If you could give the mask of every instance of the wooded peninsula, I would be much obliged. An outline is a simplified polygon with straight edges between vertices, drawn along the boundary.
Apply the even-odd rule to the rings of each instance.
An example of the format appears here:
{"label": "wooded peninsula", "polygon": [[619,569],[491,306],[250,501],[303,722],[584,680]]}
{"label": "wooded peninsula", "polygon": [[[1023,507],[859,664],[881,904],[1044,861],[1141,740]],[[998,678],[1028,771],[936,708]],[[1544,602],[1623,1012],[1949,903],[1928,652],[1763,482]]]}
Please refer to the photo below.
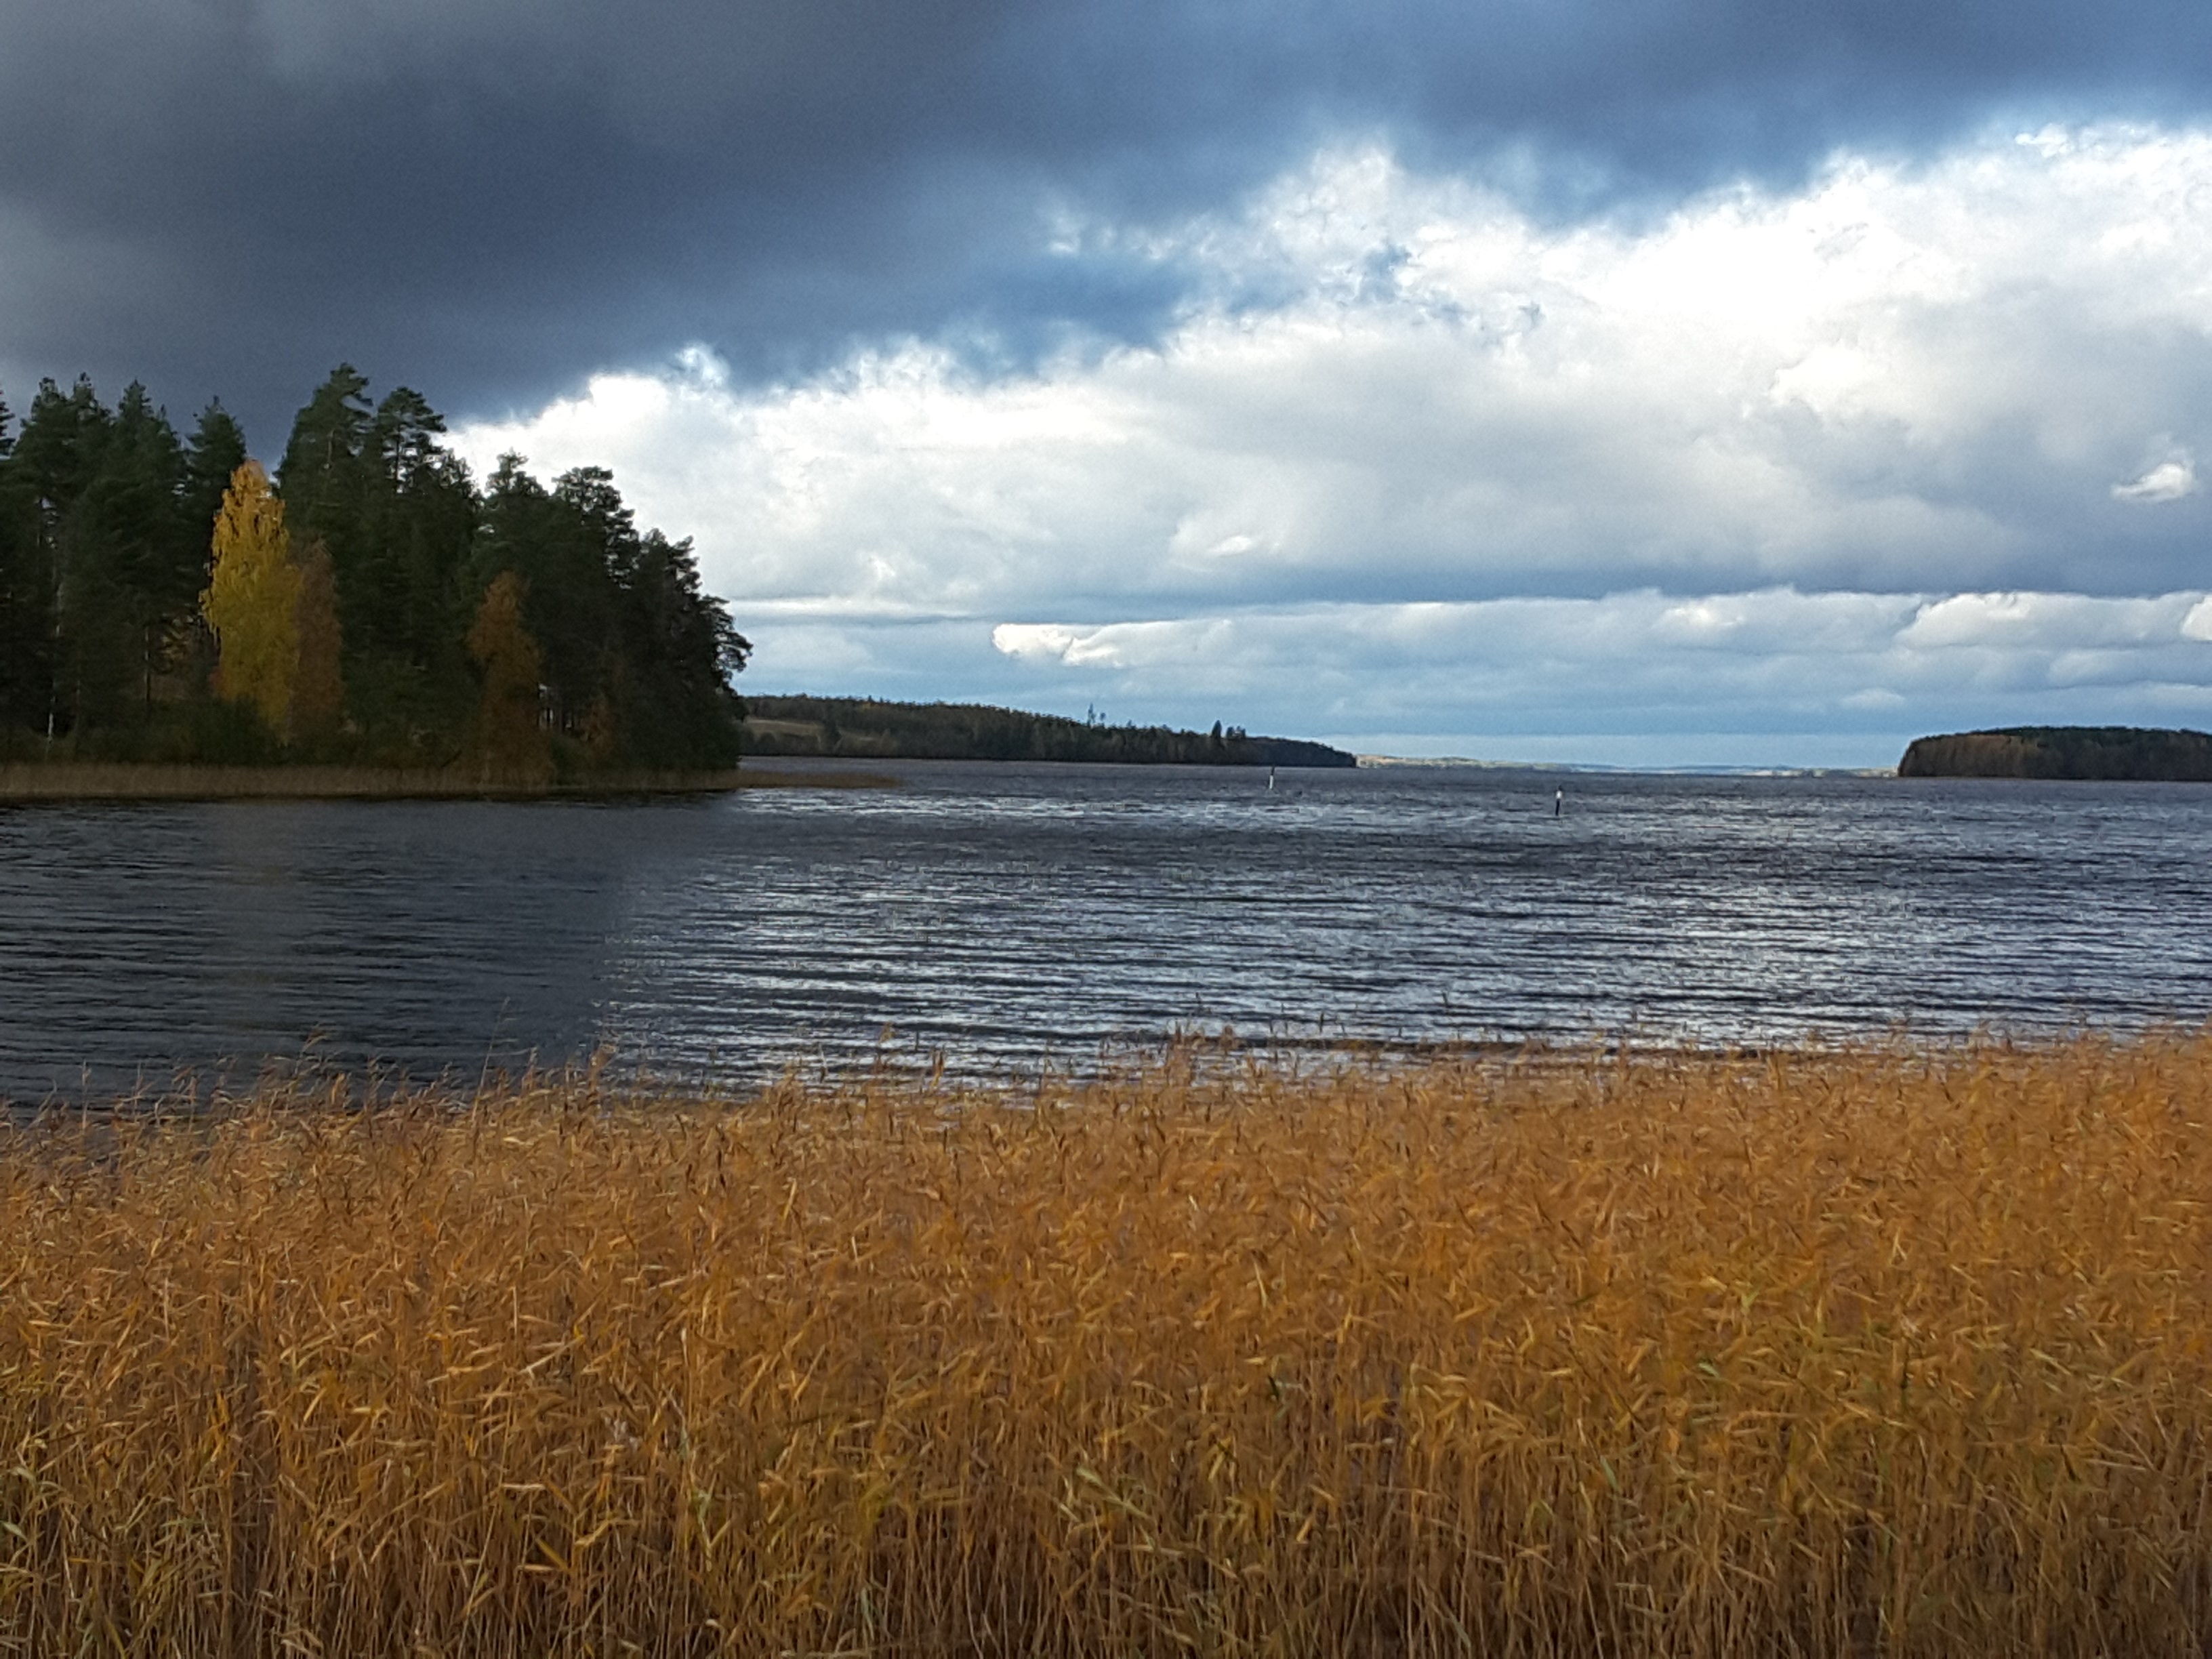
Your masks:
{"label": "wooded peninsula", "polygon": [[800,696],[757,699],[750,718],[730,684],[751,650],[721,601],[704,591],[691,543],[639,527],[605,468],[580,466],[543,483],[512,453],[480,481],[447,444],[444,418],[405,386],[372,402],[366,378],[341,363],[299,410],[274,476],[251,457],[240,423],[215,400],[183,435],[137,382],[111,408],[89,381],[42,381],[18,429],[0,400],[0,766],[10,799],[64,794],[269,793],[240,780],[276,766],[333,794],[573,788],[726,777],[740,755],[1351,767],[1355,757],[1324,745],[1215,726],[1206,732],[1068,719],[985,706]]}
{"label": "wooded peninsula", "polygon": [[781,757],[858,757],[876,759],[962,759],[1127,763],[1131,763],[1348,768],[1357,765],[1356,756],[1318,743],[1253,735],[1217,722],[1208,732],[1074,720],[984,705],[890,702],[858,698],[788,696],[748,697],[744,747],[750,754]]}
{"label": "wooded peninsula", "polygon": [[249,456],[243,430],[217,400],[184,436],[135,382],[111,409],[85,378],[68,390],[43,381],[17,431],[0,402],[0,761],[430,769],[520,784],[729,768],[738,760],[743,708],[729,684],[750,649],[720,600],[704,592],[691,544],[637,526],[605,468],[577,467],[544,484],[512,453],[480,482],[444,442],[445,421],[419,394],[400,386],[373,403],[364,377],[341,364],[300,410],[273,478]]}
{"label": "wooded peninsula", "polygon": [[2212,781],[2212,735],[2196,731],[2108,726],[2024,726],[1924,737],[1912,741],[1899,761],[1898,775],[1907,778],[1968,777],[2064,780]]}

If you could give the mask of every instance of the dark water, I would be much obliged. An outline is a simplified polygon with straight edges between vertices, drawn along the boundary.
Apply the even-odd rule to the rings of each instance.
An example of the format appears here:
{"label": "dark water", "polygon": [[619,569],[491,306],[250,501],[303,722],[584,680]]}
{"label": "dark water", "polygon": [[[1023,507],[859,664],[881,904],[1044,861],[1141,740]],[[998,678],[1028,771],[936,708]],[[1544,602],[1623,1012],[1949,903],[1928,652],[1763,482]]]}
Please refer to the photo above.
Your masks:
{"label": "dark water", "polygon": [[258,1068],[270,1056],[434,1074],[582,1056],[602,1046],[659,1071],[758,1075],[795,1060],[857,1061],[884,1041],[971,1069],[1085,1058],[1181,1029],[1406,1040],[1600,1034],[1744,1042],[1909,1027],[1927,1033],[2203,1022],[2212,1011],[2212,787],[1577,775],[1425,769],[1285,774],[1274,793],[1255,771],[913,764],[900,792],[769,792],[663,803],[95,805],[0,809],[0,1093],[18,1098]]}

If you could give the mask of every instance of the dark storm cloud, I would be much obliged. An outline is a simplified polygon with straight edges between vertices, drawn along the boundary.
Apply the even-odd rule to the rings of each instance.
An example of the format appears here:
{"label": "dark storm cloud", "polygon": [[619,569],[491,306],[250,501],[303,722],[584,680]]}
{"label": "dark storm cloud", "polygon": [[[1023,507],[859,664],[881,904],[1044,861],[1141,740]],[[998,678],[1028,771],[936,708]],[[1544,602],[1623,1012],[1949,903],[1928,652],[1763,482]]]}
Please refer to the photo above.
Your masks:
{"label": "dark storm cloud", "polygon": [[620,6],[540,0],[409,0],[354,7],[287,0],[27,0],[0,15],[0,371],[19,405],[28,374],[91,369],[107,388],[137,373],[180,411],[220,390],[269,450],[312,381],[341,356],[461,413],[529,404],[591,368],[707,341],[745,374],[804,370],[859,336],[961,330],[986,354],[1036,351],[1067,331],[1141,338],[1173,311],[1176,273],[1130,257],[1054,261],[1042,245],[1055,206],[1142,223],[1220,201],[1334,135],[1376,134],[1415,164],[1480,165],[1554,215],[1660,201],[1723,176],[1790,177],[1840,142],[1912,149],[1998,116],[2194,115],[2212,88],[2212,14],[2187,4],[1774,4],[1764,0],[1257,4],[1194,0],[670,0]]}

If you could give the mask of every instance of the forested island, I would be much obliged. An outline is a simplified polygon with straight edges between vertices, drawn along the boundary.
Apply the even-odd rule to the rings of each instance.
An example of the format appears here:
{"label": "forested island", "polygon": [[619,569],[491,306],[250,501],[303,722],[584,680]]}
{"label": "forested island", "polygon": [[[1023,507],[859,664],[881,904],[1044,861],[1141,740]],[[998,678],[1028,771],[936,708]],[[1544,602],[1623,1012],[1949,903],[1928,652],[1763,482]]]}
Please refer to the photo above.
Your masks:
{"label": "forested island", "polygon": [[446,445],[441,416],[404,386],[372,403],[365,378],[342,364],[301,408],[273,477],[249,456],[244,432],[217,400],[182,435],[137,383],[109,407],[88,381],[41,383],[18,428],[0,402],[0,763],[153,763],[216,766],[313,765],[465,772],[510,782],[726,769],[738,758],[743,709],[729,683],[750,650],[720,601],[704,592],[690,543],[638,526],[605,469],[582,466],[542,483],[512,454],[481,481]]}
{"label": "forested island", "polygon": [[1217,723],[1206,733],[1160,726],[1116,726],[983,705],[889,702],[862,698],[755,696],[748,698],[745,742],[748,752],[764,756],[1099,762],[1137,763],[1349,768],[1358,763],[1351,753],[1309,741],[1257,736]]}
{"label": "forested island", "polygon": [[2071,780],[2212,781],[2212,735],[2193,730],[2100,726],[2026,726],[1923,737],[1910,744],[1897,769],[1899,777],[1969,777]]}

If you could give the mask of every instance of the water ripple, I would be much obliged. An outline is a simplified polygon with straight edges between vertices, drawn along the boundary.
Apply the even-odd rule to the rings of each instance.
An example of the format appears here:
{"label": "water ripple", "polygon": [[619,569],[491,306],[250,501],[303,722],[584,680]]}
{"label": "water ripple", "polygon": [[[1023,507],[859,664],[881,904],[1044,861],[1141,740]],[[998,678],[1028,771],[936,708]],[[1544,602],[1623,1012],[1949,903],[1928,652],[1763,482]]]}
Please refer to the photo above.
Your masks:
{"label": "water ripple", "polygon": [[1558,776],[1464,769],[1286,775],[1273,794],[1252,771],[913,765],[905,790],[628,804],[272,803],[25,807],[0,814],[0,1092],[16,1097],[257,1070],[274,1058],[430,1074],[576,1059],[602,1047],[665,1070],[757,1076],[798,1061],[863,1060],[885,1039],[969,1067],[1036,1064],[1193,1028],[1402,1040],[1639,1034],[1649,1039],[1757,1042],[1911,1027],[1926,1032],[2201,1022],[2212,1009],[2212,789],[2193,787],[1899,782],[1894,780],[1575,777],[1565,816],[1550,815]]}

